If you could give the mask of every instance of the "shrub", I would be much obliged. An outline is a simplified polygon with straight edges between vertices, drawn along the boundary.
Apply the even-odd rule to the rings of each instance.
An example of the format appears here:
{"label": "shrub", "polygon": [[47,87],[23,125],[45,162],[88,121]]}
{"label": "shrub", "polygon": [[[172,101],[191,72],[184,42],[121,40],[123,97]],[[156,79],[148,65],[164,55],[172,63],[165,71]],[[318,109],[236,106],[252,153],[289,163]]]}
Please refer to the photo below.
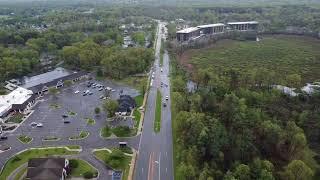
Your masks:
{"label": "shrub", "polygon": [[86,179],[90,179],[94,177],[94,176],[93,172],[89,171],[86,171],[83,175],[84,178]]}

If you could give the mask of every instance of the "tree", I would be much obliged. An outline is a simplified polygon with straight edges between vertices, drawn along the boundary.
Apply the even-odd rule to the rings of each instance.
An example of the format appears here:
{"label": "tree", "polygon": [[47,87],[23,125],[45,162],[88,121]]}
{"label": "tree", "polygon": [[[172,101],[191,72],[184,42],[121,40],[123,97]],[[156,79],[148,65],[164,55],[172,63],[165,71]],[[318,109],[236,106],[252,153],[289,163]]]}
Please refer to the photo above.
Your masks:
{"label": "tree", "polygon": [[284,180],[311,180],[313,177],[314,173],[311,168],[306,165],[303,161],[299,160],[292,160],[289,165],[286,167],[282,177],[283,177]]}
{"label": "tree", "polygon": [[287,83],[290,87],[299,88],[301,83],[301,76],[297,74],[291,74],[287,76],[286,79]]}
{"label": "tree", "polygon": [[105,111],[105,113],[106,111],[109,117],[115,116],[114,115],[117,110],[119,105],[118,102],[119,101],[111,100],[106,100],[103,106]]}
{"label": "tree", "polygon": [[250,179],[250,170],[249,166],[248,166],[244,164],[241,164],[237,166],[234,173],[233,173],[236,178],[240,180],[246,180]]}
{"label": "tree", "polygon": [[101,108],[97,107],[95,109],[95,114],[99,114],[100,113],[100,109]]}
{"label": "tree", "polygon": [[141,45],[139,46],[144,46],[145,42],[145,37],[144,32],[136,32],[132,34],[132,39],[135,43]]}
{"label": "tree", "polygon": [[122,161],[125,159],[125,155],[124,154],[121,150],[117,149],[114,149],[106,158],[106,163],[109,165],[113,168],[118,169],[121,165]]}

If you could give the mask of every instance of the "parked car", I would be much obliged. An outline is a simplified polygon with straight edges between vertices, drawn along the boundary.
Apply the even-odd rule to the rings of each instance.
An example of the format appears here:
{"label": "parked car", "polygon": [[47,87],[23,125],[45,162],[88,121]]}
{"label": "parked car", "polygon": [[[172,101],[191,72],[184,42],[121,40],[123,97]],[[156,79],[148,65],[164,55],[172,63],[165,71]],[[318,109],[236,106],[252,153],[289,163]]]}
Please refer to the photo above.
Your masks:
{"label": "parked car", "polygon": [[101,91],[103,90],[103,89],[102,87],[97,90]]}
{"label": "parked car", "polygon": [[35,126],[38,127],[43,127],[43,124],[41,123],[39,123]]}
{"label": "parked car", "polygon": [[30,126],[34,127],[38,125],[37,124],[36,122],[32,122],[31,124],[30,122]]}
{"label": "parked car", "polygon": [[67,120],[62,121],[66,124],[71,123],[69,122],[71,121]]}
{"label": "parked car", "polygon": [[88,95],[92,95],[93,93],[94,92],[89,92]]}
{"label": "parked car", "polygon": [[1,141],[6,140],[9,138],[6,136],[1,136],[0,139]]}
{"label": "parked car", "polygon": [[68,115],[62,115],[63,118],[68,118]]}
{"label": "parked car", "polygon": [[75,94],[77,94],[81,91],[76,90],[78,91],[75,91]]}

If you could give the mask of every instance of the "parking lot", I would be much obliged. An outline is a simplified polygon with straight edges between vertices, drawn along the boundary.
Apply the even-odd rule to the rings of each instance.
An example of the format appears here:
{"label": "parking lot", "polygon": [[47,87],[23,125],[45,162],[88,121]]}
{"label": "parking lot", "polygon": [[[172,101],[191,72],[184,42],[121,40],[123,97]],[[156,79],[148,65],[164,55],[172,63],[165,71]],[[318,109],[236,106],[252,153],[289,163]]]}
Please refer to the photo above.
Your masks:
{"label": "parking lot", "polygon": [[[34,110],[30,117],[13,133],[16,135],[26,135],[31,137],[35,140],[41,140],[44,138],[52,136],[66,140],[70,137],[78,135],[82,131],[87,131],[91,134],[90,136],[98,137],[99,135],[100,128],[105,125],[106,115],[102,108],[103,99],[100,97],[105,95],[105,90],[99,91],[99,88],[87,87],[87,82],[81,82],[73,85],[73,86],[60,89],[60,93],[56,95],[47,95],[32,109]],[[121,93],[133,96],[137,96],[138,92],[131,88],[108,81],[101,82],[91,81],[100,84],[105,87],[109,87],[113,89],[110,94],[111,99],[117,99]],[[96,120],[95,125],[88,125],[86,119],[87,118],[91,118]],[[102,112],[97,117],[94,111],[96,107],[100,107]],[[33,122],[42,124],[42,127],[30,126]],[[91,95],[82,96],[84,91],[90,91]],[[62,115],[67,115],[67,118],[63,118]],[[67,119],[70,123],[64,123]],[[79,94],[74,92],[79,91]]]}

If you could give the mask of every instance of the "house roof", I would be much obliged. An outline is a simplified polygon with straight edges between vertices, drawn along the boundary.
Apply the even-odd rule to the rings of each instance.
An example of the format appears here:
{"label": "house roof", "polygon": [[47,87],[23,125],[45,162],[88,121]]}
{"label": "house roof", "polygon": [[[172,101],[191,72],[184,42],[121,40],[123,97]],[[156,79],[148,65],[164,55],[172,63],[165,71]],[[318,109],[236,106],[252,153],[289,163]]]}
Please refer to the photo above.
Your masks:
{"label": "house roof", "polygon": [[188,27],[190,28],[183,29],[179,31],[176,32],[178,33],[189,33],[199,30],[199,28],[197,27]]}
{"label": "house roof", "polygon": [[215,23],[217,24],[212,24],[202,25],[196,26],[199,28],[208,28],[213,27],[226,26],[224,24],[220,23]]}
{"label": "house roof", "polygon": [[34,158],[29,160],[28,165],[27,175],[26,179],[37,180],[60,180],[62,175],[63,170],[65,167],[65,158]]}

